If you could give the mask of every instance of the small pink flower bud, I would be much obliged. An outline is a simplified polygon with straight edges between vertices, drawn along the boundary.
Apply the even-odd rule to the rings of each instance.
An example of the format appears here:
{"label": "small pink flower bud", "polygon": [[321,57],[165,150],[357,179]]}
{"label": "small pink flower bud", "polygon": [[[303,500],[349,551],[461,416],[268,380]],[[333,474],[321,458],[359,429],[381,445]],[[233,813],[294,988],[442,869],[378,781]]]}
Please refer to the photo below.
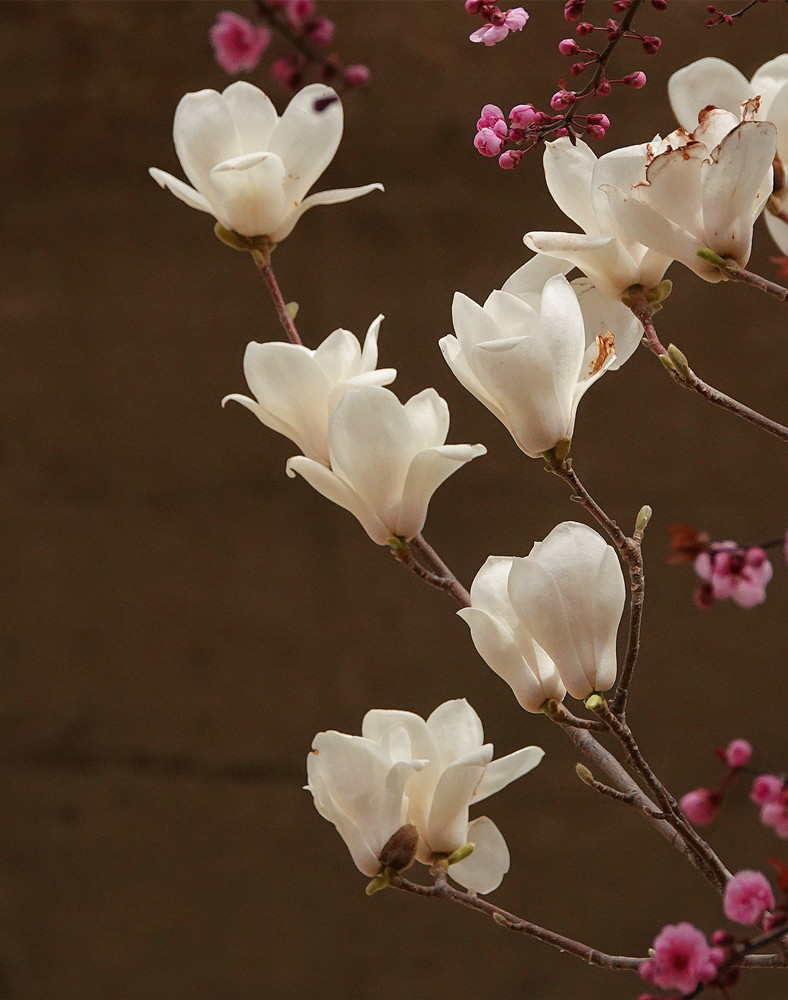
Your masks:
{"label": "small pink flower bud", "polygon": [[564,137],[568,135],[569,133],[567,128],[562,127],[556,130],[554,134],[556,138]]}
{"label": "small pink flower bud", "polygon": [[315,7],[314,0],[288,0],[287,7],[287,16],[294,28],[298,28],[306,21],[313,17]]}
{"label": "small pink flower bud", "polygon": [[503,23],[510,32],[519,31],[525,26],[529,18],[528,12],[523,7],[519,7],[508,10],[505,15]]}
{"label": "small pink flower bud", "polygon": [[667,0],[651,0],[652,7],[659,11],[664,11],[667,7]]}
{"label": "small pink flower bud", "polygon": [[738,768],[742,767],[748,763],[752,757],[753,753],[753,749],[750,743],[743,739],[737,739],[728,744],[724,754],[726,763],[732,768]]}
{"label": "small pink flower bud", "polygon": [[317,45],[322,47],[326,47],[331,44],[335,33],[336,27],[333,21],[329,20],[328,18],[320,17],[311,22],[306,32],[311,41]]}
{"label": "small pink flower bud", "polygon": [[614,9],[620,12],[627,10],[629,6],[629,0],[617,0],[613,5]]}
{"label": "small pink flower bud", "polygon": [[640,70],[627,75],[623,78],[623,82],[628,86],[634,89],[639,89],[646,85],[647,79],[646,74]]}
{"label": "small pink flower bud", "polygon": [[734,922],[751,926],[759,923],[767,910],[775,906],[774,894],[768,881],[762,873],[750,870],[744,870],[737,873],[726,885],[724,894],[723,907],[725,915]]}
{"label": "small pink flower bud", "polygon": [[550,102],[552,108],[559,111],[564,110],[572,105],[575,101],[576,97],[574,93],[562,89],[554,94]]}
{"label": "small pink flower bud", "polygon": [[727,931],[720,929],[714,931],[711,938],[713,945],[722,947],[730,945],[735,941],[734,936]]}
{"label": "small pink flower bud", "polygon": [[502,169],[513,169],[518,166],[523,156],[523,152],[518,150],[505,150],[500,156],[498,161],[499,165]]}
{"label": "small pink flower bud", "polygon": [[606,114],[593,113],[588,115],[586,119],[589,124],[597,125],[606,131],[610,126],[610,120]]}
{"label": "small pink flower bud", "polygon": [[582,15],[585,5],[585,0],[568,0],[564,8],[564,16],[567,21],[575,21]]}
{"label": "small pink flower bud", "polygon": [[609,35],[614,33],[618,31],[619,26],[619,22],[614,19],[609,18],[606,23],[606,30]]}
{"label": "small pink flower bud", "polygon": [[483,128],[477,134],[474,140],[474,145],[481,154],[488,157],[497,156],[501,151],[504,141],[489,128]]}
{"label": "small pink flower bud", "polygon": [[598,85],[596,90],[596,94],[600,96],[608,96],[611,92],[611,85],[607,79],[602,79]]}
{"label": "small pink flower bud", "polygon": [[586,126],[586,134],[589,138],[596,139],[600,139],[604,138],[606,130],[600,126],[591,124]]}
{"label": "small pink flower bud", "polygon": [[584,36],[589,34],[593,32],[594,28],[593,24],[586,22],[582,22],[577,25],[576,31],[578,35]]}
{"label": "small pink flower bud", "polygon": [[578,76],[583,73],[586,67],[586,63],[582,62],[578,62],[571,65],[570,71],[573,76]]}
{"label": "small pink flower bud", "polygon": [[518,105],[512,108],[509,114],[509,118],[513,127],[520,128],[527,128],[535,122],[539,115],[532,104],[525,104],[523,105]]}
{"label": "small pink flower bud", "polygon": [[720,799],[719,794],[703,788],[699,788],[685,794],[680,801],[680,806],[690,821],[699,826],[707,825],[715,819],[719,811]]}
{"label": "small pink flower bud", "polygon": [[284,88],[291,92],[296,90],[300,81],[301,71],[301,66],[297,57],[291,55],[283,57],[274,61],[271,65],[269,71],[273,79],[280,83]]}
{"label": "small pink flower bud", "polygon": [[763,774],[754,779],[750,795],[750,799],[758,805],[763,805],[779,801],[783,791],[784,785],[783,781],[780,777],[770,774]]}
{"label": "small pink flower bud", "polygon": [[472,15],[476,15],[479,11],[482,5],[483,0],[466,0],[465,4],[465,8],[468,14]]}
{"label": "small pink flower bud", "polygon": [[491,104],[487,104],[482,108],[481,115],[477,122],[477,130],[484,128],[494,128],[498,122],[503,124],[505,130],[506,126],[502,110],[498,107]]}
{"label": "small pink flower bud", "polygon": [[371,76],[369,68],[363,64],[353,64],[346,67],[343,74],[345,82],[349,87],[360,87],[365,86],[369,83]]}
{"label": "small pink flower bud", "polygon": [[762,806],[760,814],[760,819],[763,824],[773,829],[778,836],[782,838],[788,838],[788,803],[782,797],[779,801],[768,803]]}
{"label": "small pink flower bud", "polygon": [[646,54],[651,55],[655,55],[659,50],[661,46],[661,39],[657,36],[645,36],[643,39],[643,47]]}
{"label": "small pink flower bud", "polygon": [[558,49],[561,54],[565,56],[572,56],[577,54],[581,49],[574,39],[570,38],[565,38],[558,44]]}
{"label": "small pink flower bud", "polygon": [[722,947],[713,947],[710,951],[709,960],[715,967],[721,965],[728,957],[726,950]]}

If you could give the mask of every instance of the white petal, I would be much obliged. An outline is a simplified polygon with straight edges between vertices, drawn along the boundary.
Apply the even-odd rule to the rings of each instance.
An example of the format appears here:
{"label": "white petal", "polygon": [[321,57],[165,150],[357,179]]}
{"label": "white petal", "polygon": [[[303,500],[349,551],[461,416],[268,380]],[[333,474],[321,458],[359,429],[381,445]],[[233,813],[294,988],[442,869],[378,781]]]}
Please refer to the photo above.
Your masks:
{"label": "white petal", "polygon": [[783,255],[788,255],[788,223],[767,211],[764,213],[764,217],[768,231]]}
{"label": "white petal", "polygon": [[484,310],[493,320],[504,338],[538,335],[539,330],[539,319],[538,312],[521,298],[511,293],[501,290],[494,290],[488,297],[484,305]]}
{"label": "white petal", "polygon": [[329,190],[313,194],[304,199],[300,204],[294,203],[294,207],[284,219],[279,227],[269,235],[274,242],[280,242],[289,235],[302,215],[311,208],[320,205],[341,203],[361,197],[375,190],[384,191],[383,184],[373,183],[364,186],[349,188]]}
{"label": "white petal", "polygon": [[594,602],[596,681],[595,691],[606,691],[614,684],[617,672],[616,643],[618,629],[626,600],[626,589],[618,556],[609,545],[602,558],[593,588]]}
{"label": "white petal", "polygon": [[158,168],[149,168],[149,173],[161,187],[166,188],[178,198],[191,207],[203,212],[212,213],[211,207],[201,194],[177,178]]}
{"label": "white petal", "polygon": [[375,852],[362,833],[325,789],[320,778],[313,777],[305,788],[312,793],[317,812],[334,825],[347,846],[355,865],[361,872],[369,877],[373,877],[380,871],[381,865]]}
{"label": "white petal", "polygon": [[287,168],[287,193],[289,200],[299,202],[332,161],[341,139],[343,130],[343,111],[341,101],[333,89],[322,84],[313,84],[302,89],[292,98],[270,138],[268,148],[280,156]]}
{"label": "white petal", "polygon": [[580,269],[599,288],[615,298],[619,298],[622,292],[631,285],[638,282],[639,272],[631,255],[621,241],[613,236],[583,236],[569,233],[531,232],[524,237],[524,242],[530,248],[561,259]]}
{"label": "white petal", "polygon": [[491,315],[481,306],[463,293],[457,291],[453,297],[452,308],[452,316],[454,328],[458,341],[467,360],[471,357],[473,348],[479,344],[504,338],[504,333],[498,327]]}
{"label": "white petal", "polygon": [[509,429],[504,412],[488,390],[479,380],[470,367],[457,338],[449,335],[439,340],[439,346],[444,357],[452,372],[461,384],[485,406]]}
{"label": "white petal", "polygon": [[731,113],[721,108],[704,108],[699,117],[699,124],[692,136],[704,144],[709,152],[719,146],[723,139],[740,124],[740,115]]}
{"label": "white petal", "polygon": [[545,176],[548,188],[558,207],[588,235],[597,235],[599,231],[596,217],[590,197],[592,174],[598,158],[586,143],[579,139],[574,145],[565,137],[545,144],[544,161]]}
{"label": "white petal", "polygon": [[487,765],[485,772],[477,787],[473,796],[473,803],[479,802],[499,791],[514,781],[528,773],[538,766],[544,756],[544,750],[536,746],[530,746],[493,761]]}
{"label": "white petal", "polygon": [[236,81],[223,91],[222,97],[230,111],[240,141],[242,153],[269,151],[269,142],[279,119],[274,105],[264,92],[246,81]]}
{"label": "white petal", "polygon": [[378,336],[381,323],[384,317],[381,313],[370,325],[367,331],[362,349],[361,364],[361,371],[367,372],[375,369],[378,361]]}
{"label": "white petal", "polygon": [[773,103],[777,95],[788,81],[788,53],[784,53],[762,65],[754,74],[751,83],[751,88],[754,94],[761,96],[762,100],[760,118],[767,120],[774,121],[773,112]]}
{"label": "white petal", "polygon": [[698,114],[705,106],[712,105],[725,109],[738,116],[741,111],[741,103],[753,96],[754,90],[744,76],[733,65],[715,57],[705,57],[673,73],[668,82],[668,95],[676,120],[691,133],[698,124]]}
{"label": "white petal", "polygon": [[433,739],[424,719],[414,713],[400,710],[370,710],[365,715],[362,724],[362,736],[382,745],[385,736],[395,728],[403,729],[409,736],[408,758],[433,758],[436,752]]}
{"label": "white petal", "polygon": [[360,345],[356,337],[347,330],[340,329],[332,332],[313,352],[314,359],[322,370],[331,386],[360,372],[361,352]]}
{"label": "white petal", "polygon": [[389,534],[393,533],[405,482],[413,455],[411,444],[411,426],[403,406],[390,390],[374,386],[363,386],[345,395],[331,415],[329,427],[331,466],[354,490],[379,520],[387,525]]}
{"label": "white petal", "polygon": [[747,264],[751,248],[753,223],[765,190],[771,188],[771,166],[776,149],[776,130],[772,122],[743,122],[729,134],[714,153],[712,161],[704,166],[703,209],[704,223],[708,246],[722,256],[731,255],[742,267]]}
{"label": "white petal", "polygon": [[510,856],[505,840],[496,826],[487,816],[478,818],[469,824],[467,834],[468,842],[474,843],[475,849],[469,857],[451,866],[450,873],[453,879],[470,890],[482,894],[490,893],[499,886],[510,865]]}
{"label": "white petal", "polygon": [[305,457],[297,456],[288,460],[286,467],[287,474],[293,478],[298,473],[323,496],[352,513],[359,521],[366,532],[377,544],[385,545],[391,532],[361,498],[342,480],[334,473],[320,464]]}
{"label": "white petal", "polygon": [[483,746],[483,728],[479,716],[465,699],[454,699],[443,703],[434,710],[426,721],[428,727],[435,741],[443,767]]}
{"label": "white petal", "polygon": [[432,388],[427,388],[409,399],[403,406],[411,427],[413,455],[428,448],[443,446],[448,433],[450,416],[447,402]]}
{"label": "white petal", "polygon": [[[605,195],[601,188],[608,183],[625,190],[644,180],[647,157],[647,144],[639,144],[612,151],[602,156],[595,165],[591,184],[591,198],[602,234],[615,236],[627,242],[628,236],[616,224]],[[634,251],[639,245],[633,241],[626,249]]]}
{"label": "white petal", "polygon": [[195,93],[186,94],[179,103],[175,113],[173,134],[176,151],[185,173],[191,184],[213,204],[213,185],[210,178],[210,172],[217,164],[242,154],[240,141],[228,107],[218,92],[206,89]]}
{"label": "white petal", "polygon": [[438,447],[426,449],[415,456],[409,467],[402,491],[399,514],[396,523],[396,534],[409,540],[421,532],[425,522],[429,503],[434,492],[446,479],[463,465],[480,456],[486,454],[486,448],[481,445],[446,445]]}
{"label": "white petal", "polygon": [[567,262],[538,253],[508,277],[501,290],[516,295],[524,295],[541,294],[544,285],[549,278],[557,274],[566,274],[573,266]]}
{"label": "white petal", "polygon": [[639,346],[643,335],[640,323],[626,306],[597,289],[587,278],[579,278],[572,282],[582,310],[587,348],[594,344],[596,337],[613,333],[616,359],[609,367],[613,370],[620,368]]}
{"label": "white petal", "polygon": [[664,153],[655,158],[649,166],[646,173],[647,182],[636,187],[632,192],[635,197],[684,229],[699,236],[702,232],[701,195],[701,182],[703,163],[709,153],[703,143],[692,143],[679,149]]}
{"label": "white petal", "polygon": [[442,773],[435,790],[424,837],[433,852],[452,852],[467,843],[468,808],[475,789],[492,754],[491,747],[488,754],[482,747],[454,764],[449,765]]}
{"label": "white petal", "polygon": [[244,236],[269,236],[276,231],[286,213],[283,188],[284,166],[279,157],[268,153],[249,154],[222,162],[212,169],[210,177],[217,199],[215,205],[218,217],[222,224]]}

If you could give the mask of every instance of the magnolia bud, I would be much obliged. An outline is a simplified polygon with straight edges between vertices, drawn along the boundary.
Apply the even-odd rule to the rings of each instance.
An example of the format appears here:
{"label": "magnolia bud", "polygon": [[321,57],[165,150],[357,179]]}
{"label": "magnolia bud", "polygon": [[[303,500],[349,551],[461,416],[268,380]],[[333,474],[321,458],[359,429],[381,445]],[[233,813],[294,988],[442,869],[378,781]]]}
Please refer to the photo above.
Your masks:
{"label": "magnolia bud", "polygon": [[383,866],[397,872],[407,869],[413,862],[418,842],[418,830],[413,824],[407,824],[400,827],[389,839],[382,848],[379,859]]}

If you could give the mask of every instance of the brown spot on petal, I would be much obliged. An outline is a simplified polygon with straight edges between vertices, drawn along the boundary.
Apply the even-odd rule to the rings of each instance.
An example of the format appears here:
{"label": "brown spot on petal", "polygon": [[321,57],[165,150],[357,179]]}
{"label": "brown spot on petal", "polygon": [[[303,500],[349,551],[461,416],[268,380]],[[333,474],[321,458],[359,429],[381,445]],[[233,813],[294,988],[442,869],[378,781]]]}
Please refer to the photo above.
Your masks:
{"label": "brown spot on petal", "polygon": [[593,376],[599,372],[608,358],[614,351],[615,338],[613,332],[609,331],[605,334],[601,334],[597,335],[596,340],[598,350],[598,354],[589,372],[589,376]]}

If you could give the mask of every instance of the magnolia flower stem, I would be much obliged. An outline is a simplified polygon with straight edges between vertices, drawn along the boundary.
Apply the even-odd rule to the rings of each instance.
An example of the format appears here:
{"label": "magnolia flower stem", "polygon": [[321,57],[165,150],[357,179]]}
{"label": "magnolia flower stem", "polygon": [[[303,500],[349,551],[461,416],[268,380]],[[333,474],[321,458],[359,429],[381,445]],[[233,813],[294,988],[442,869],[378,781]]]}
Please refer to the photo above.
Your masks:
{"label": "magnolia flower stem", "polygon": [[776,422],[714,388],[701,380],[689,367],[684,356],[673,348],[667,350],[659,339],[652,321],[648,305],[645,300],[638,300],[630,305],[631,310],[642,324],[647,345],[652,352],[660,358],[674,380],[679,384],[697,393],[716,405],[763,429],[782,440],[788,441],[788,428]]}
{"label": "magnolia flower stem", "polygon": [[278,316],[290,342],[297,345],[302,345],[302,341],[288,309],[270,262],[270,253],[264,253],[258,250],[253,250],[252,256],[255,263],[266,283],[277,311]]}
{"label": "magnolia flower stem", "polygon": [[731,261],[726,261],[725,266],[720,268],[728,279],[749,285],[784,302],[788,300],[788,289],[743,268]]}
{"label": "magnolia flower stem", "polygon": [[471,601],[470,594],[421,535],[417,535],[409,542],[392,549],[395,556],[403,565],[433,587],[443,590],[451,595],[461,607],[470,607]]}
{"label": "magnolia flower stem", "polygon": [[656,776],[641,752],[631,731],[624,721],[617,717],[600,698],[601,704],[594,709],[620,742],[634,770],[642,777],[657,799],[663,810],[667,821],[682,837],[687,845],[707,867],[721,892],[726,883],[732,876],[711,848],[686,820],[679,808],[678,803]]}
{"label": "magnolia flower stem", "polygon": [[556,723],[582,729],[594,731],[606,731],[606,726],[598,720],[588,720],[580,718],[574,715],[562,704],[552,700],[547,702],[543,709],[550,719]]}
{"label": "magnolia flower stem", "polygon": [[525,920],[472,894],[456,889],[447,882],[444,874],[430,887],[411,882],[401,875],[394,875],[390,881],[391,887],[425,897],[446,899],[454,903],[480,912],[491,917],[501,926],[513,931],[527,935],[577,957],[592,965],[609,970],[637,970],[643,958],[608,955],[582,943]]}
{"label": "magnolia flower stem", "polygon": [[600,770],[607,775],[613,786],[631,798],[631,804],[640,811],[659,833],[675,847],[693,866],[697,868],[719,892],[722,888],[716,875],[709,867],[706,857],[693,845],[688,842],[684,834],[677,829],[672,813],[665,814],[658,809],[655,804],[643,791],[619,761],[588,732],[584,730],[565,727],[564,731],[572,743]]}

